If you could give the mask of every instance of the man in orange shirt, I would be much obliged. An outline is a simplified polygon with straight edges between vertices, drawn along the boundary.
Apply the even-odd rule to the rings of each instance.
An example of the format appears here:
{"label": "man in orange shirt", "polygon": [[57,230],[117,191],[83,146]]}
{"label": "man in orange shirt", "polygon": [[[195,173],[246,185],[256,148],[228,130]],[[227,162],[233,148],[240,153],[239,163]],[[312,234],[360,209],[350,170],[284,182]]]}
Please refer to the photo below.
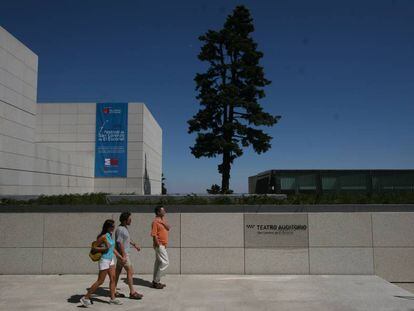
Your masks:
{"label": "man in orange shirt", "polygon": [[166,213],[165,209],[161,206],[157,206],[154,211],[156,216],[152,223],[151,235],[153,238],[153,245],[155,252],[156,258],[155,258],[153,278],[152,287],[158,289],[162,289],[167,285],[160,283],[161,276],[166,273],[165,272],[169,264],[169,260],[166,248],[168,244],[168,236],[170,227],[165,217]]}

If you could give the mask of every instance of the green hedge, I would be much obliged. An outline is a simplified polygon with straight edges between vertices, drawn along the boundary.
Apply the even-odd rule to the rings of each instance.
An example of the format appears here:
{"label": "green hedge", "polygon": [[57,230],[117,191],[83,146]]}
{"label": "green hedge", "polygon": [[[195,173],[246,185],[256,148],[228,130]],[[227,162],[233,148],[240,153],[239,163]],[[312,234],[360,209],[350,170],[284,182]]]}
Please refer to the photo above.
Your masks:
{"label": "green hedge", "polygon": [[8,199],[2,199],[0,205],[104,205],[108,204],[117,205],[146,205],[150,204],[154,205],[158,204],[173,205],[207,205],[248,204],[246,205],[263,204],[285,205],[316,204],[414,204],[414,192],[404,192],[402,193],[392,193],[374,194],[370,196],[363,194],[335,194],[315,195],[309,194],[289,195],[286,199],[282,199],[264,195],[242,196],[238,197],[232,196],[216,196],[206,197],[194,195],[180,196],[166,196],[156,200],[152,199],[135,201],[125,199],[114,203],[109,203],[106,198],[107,193],[74,194],[66,195],[41,196],[36,199],[25,201],[20,201]]}
{"label": "green hedge", "polygon": [[107,204],[106,193],[89,193],[85,194],[76,194],[54,195],[48,196],[42,195],[37,198],[26,201],[9,199],[2,199],[0,204],[7,205],[98,205]]}

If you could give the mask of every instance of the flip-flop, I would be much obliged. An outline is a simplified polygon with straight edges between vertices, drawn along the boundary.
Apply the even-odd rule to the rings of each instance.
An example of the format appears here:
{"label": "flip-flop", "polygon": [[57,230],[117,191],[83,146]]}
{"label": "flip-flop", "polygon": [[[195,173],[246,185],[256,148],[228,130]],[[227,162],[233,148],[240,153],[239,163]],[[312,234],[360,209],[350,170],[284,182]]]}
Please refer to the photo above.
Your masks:
{"label": "flip-flop", "polygon": [[131,299],[135,299],[139,300],[143,298],[143,295],[138,293],[139,292],[135,292],[131,294],[130,294],[129,298]]}

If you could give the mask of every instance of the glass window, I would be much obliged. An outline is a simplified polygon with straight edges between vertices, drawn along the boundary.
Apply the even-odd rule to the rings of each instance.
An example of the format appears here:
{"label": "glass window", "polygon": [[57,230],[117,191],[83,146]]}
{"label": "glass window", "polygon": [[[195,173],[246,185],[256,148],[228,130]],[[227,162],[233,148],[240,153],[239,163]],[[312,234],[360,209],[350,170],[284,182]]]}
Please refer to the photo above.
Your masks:
{"label": "glass window", "polygon": [[295,190],[295,184],[296,178],[294,177],[288,177],[284,176],[286,177],[281,177],[280,180],[281,186],[281,190]]}
{"label": "glass window", "polygon": [[297,180],[298,184],[300,190],[316,190],[316,175],[312,174],[308,175],[304,175],[298,176]]}
{"label": "glass window", "polygon": [[336,188],[337,178],[335,177],[331,177],[323,176],[322,179],[322,189],[325,190],[335,190]]}
{"label": "glass window", "polygon": [[366,190],[367,185],[366,184],[366,175],[362,174],[348,174],[346,175],[340,176],[340,184],[341,190]]}

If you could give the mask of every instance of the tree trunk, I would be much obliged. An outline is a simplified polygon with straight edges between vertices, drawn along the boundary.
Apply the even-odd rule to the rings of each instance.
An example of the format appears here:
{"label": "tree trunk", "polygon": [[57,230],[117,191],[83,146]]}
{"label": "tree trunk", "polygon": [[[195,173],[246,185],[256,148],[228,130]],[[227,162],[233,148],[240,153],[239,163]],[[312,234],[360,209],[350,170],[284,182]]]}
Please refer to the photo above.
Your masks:
{"label": "tree trunk", "polygon": [[230,152],[224,152],[223,155],[223,161],[221,165],[222,182],[221,187],[221,191],[226,194],[229,189],[230,173]]}

